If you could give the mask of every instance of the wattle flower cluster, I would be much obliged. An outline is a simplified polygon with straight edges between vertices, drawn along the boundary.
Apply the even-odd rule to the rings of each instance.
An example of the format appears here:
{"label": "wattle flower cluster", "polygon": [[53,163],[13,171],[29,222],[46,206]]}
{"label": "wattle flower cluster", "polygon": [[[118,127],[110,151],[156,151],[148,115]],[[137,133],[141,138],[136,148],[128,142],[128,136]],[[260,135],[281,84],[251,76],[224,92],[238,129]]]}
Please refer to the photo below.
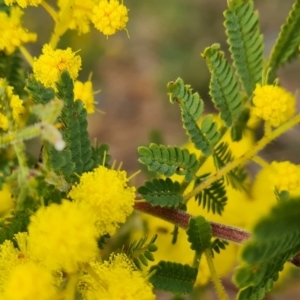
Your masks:
{"label": "wattle flower cluster", "polygon": [[113,235],[121,223],[124,223],[127,217],[133,212],[133,208],[135,197],[135,187],[128,187],[127,185],[128,179],[125,171],[110,170],[102,166],[100,166],[91,172],[83,173],[78,184],[74,185],[68,195],[73,201],[87,205],[95,212],[97,220],[96,223],[100,235],[108,234]]}
{"label": "wattle flower cluster", "polygon": [[270,123],[270,126],[277,127],[287,121],[291,117],[295,114],[295,107],[296,101],[295,97],[283,88],[278,86],[268,85],[260,86],[262,85],[257,85],[254,91],[253,104],[253,114],[266,121]]}
{"label": "wattle flower cluster", "polygon": [[8,55],[12,54],[16,49],[26,43],[36,41],[37,37],[36,33],[31,33],[22,27],[21,18],[24,13],[19,7],[12,7],[9,15],[5,11],[0,11],[0,30],[1,34],[0,39],[0,51],[4,51]]}

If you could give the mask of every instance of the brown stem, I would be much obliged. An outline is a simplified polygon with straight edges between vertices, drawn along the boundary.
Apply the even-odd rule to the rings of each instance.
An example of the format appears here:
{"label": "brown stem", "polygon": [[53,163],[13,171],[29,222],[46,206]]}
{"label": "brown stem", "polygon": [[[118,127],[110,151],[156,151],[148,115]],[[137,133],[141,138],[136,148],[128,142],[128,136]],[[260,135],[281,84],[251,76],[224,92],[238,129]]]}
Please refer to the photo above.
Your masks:
{"label": "brown stem", "polygon": [[[165,208],[158,206],[153,206],[147,202],[143,202],[137,201],[135,204],[135,209],[149,214],[160,218],[164,220],[172,223],[184,229],[188,229],[189,219],[193,216],[183,211],[178,210],[170,208]],[[249,232],[239,228],[226,225],[214,222],[210,222],[211,227],[213,235],[219,238],[237,243],[242,243],[250,238],[251,234]]]}
{"label": "brown stem", "polygon": [[[158,206],[153,206],[146,202],[140,201],[136,201],[134,208],[139,211],[143,212],[162,219],[178,226],[184,229],[188,229],[189,219],[194,216],[183,211],[170,208],[165,208]],[[251,233],[245,230],[239,228],[210,221],[211,226],[213,235],[219,238],[240,244],[246,241],[251,238]],[[300,252],[293,257],[289,261],[297,267],[300,268]]]}

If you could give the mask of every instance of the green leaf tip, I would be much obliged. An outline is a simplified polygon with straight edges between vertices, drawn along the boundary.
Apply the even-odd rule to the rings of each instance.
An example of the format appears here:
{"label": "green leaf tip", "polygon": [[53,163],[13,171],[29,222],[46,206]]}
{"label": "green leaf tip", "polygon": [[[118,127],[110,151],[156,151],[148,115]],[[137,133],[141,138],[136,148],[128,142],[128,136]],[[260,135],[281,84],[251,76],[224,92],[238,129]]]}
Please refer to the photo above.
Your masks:
{"label": "green leaf tip", "polygon": [[191,244],[191,249],[196,251],[196,252],[200,254],[206,249],[211,247],[211,242],[212,232],[210,224],[206,221],[204,217],[200,216],[196,216],[198,217],[194,217],[189,220],[189,226],[186,232],[188,236],[188,240]]}
{"label": "green leaf tip", "polygon": [[252,1],[231,0],[233,1],[228,1],[228,9],[224,12],[225,20],[224,25],[226,29],[226,33],[228,38],[227,41],[230,47],[231,57],[238,76],[247,95],[251,96],[252,92],[255,88],[256,84],[261,82],[263,69],[263,38],[260,32],[258,14],[254,10],[254,5]]}
{"label": "green leaf tip", "polygon": [[271,73],[269,77],[269,82],[273,82],[274,78],[276,77],[276,73],[279,67],[285,63],[290,61],[294,58],[296,58],[299,53],[300,36],[299,32],[300,24],[300,0],[296,0],[286,20],[285,24],[282,25],[281,30],[278,36],[275,44],[272,49],[271,54],[269,61],[268,66],[271,70]]}
{"label": "green leaf tip", "polygon": [[231,126],[239,114],[242,108],[242,97],[239,91],[239,85],[237,80],[234,74],[234,70],[225,59],[224,54],[220,49],[219,44],[213,44],[212,46],[205,49],[202,55],[205,59],[211,74],[210,87],[210,93],[213,102],[215,106],[220,112],[220,116],[223,121],[227,127]]}
{"label": "green leaf tip", "polygon": [[174,262],[160,261],[157,265],[150,267],[149,274],[153,273],[149,280],[153,285],[155,289],[159,289],[167,292],[178,293],[191,293],[193,290],[193,286],[197,276],[198,271],[197,268],[190,267],[189,265],[185,265]]}
{"label": "green leaf tip", "polygon": [[180,77],[175,81],[169,82],[168,86],[169,96],[172,103],[175,101],[179,104],[181,111],[181,115],[184,127],[187,133],[191,140],[194,144],[196,148],[202,151],[205,156],[209,156],[213,151],[214,147],[221,138],[221,134],[218,128],[217,123],[212,120],[210,116],[206,116],[203,120],[204,124],[200,127],[198,123],[203,112],[204,106],[204,102],[200,97],[198,93],[192,93],[192,90],[189,85],[185,85],[182,79]]}

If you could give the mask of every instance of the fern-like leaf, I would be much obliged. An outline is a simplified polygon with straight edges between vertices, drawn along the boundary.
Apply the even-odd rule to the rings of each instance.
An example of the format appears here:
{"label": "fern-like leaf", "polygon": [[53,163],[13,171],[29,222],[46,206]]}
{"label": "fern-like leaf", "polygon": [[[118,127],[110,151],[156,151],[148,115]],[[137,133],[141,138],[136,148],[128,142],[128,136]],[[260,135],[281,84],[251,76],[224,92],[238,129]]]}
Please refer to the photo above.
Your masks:
{"label": "fern-like leaf", "polygon": [[10,55],[6,55],[4,51],[0,51],[0,78],[4,78],[8,81],[9,85],[14,87],[14,93],[19,95],[20,96],[24,95],[25,78],[25,74],[24,70],[22,66],[22,60],[20,56],[20,52],[16,51]]}
{"label": "fern-like leaf", "polygon": [[32,75],[27,81],[26,89],[29,92],[33,99],[35,104],[46,104],[50,102],[55,96],[55,92],[53,88],[47,88],[43,86],[41,82],[37,81]]}
{"label": "fern-like leaf", "polygon": [[128,247],[125,252],[126,255],[131,259],[138,269],[143,270],[143,265],[148,267],[148,261],[154,261],[154,257],[153,252],[157,251],[157,247],[155,243],[156,239],[157,239],[157,235],[154,235],[148,243],[146,243],[148,239],[148,236],[144,237],[137,241],[132,242]]}
{"label": "fern-like leaf", "polygon": [[[217,169],[221,169],[222,168],[226,165],[234,160],[233,154],[229,148],[229,147],[228,143],[224,142],[223,142],[217,147],[216,147],[213,158],[214,158],[214,163]],[[246,190],[248,186],[245,186],[245,180],[247,177],[247,175],[243,168],[244,167],[237,167],[226,174],[225,179],[226,177],[227,184],[230,184],[234,189],[239,190]]]}
{"label": "fern-like leaf", "polygon": [[240,267],[235,275],[235,281],[239,288],[241,289],[238,296],[238,300],[263,299],[266,293],[272,288],[273,282],[277,280],[278,276],[278,272],[282,270],[285,262],[300,251],[300,198],[280,202],[274,207],[269,215],[265,217],[255,226],[252,239],[246,245],[242,252],[242,258],[245,262],[244,266]]}
{"label": "fern-like leaf", "polygon": [[221,240],[218,238],[216,238],[211,244],[212,255],[214,258],[214,253],[220,254],[221,250],[225,250],[226,246],[230,243],[227,242],[229,241]]}
{"label": "fern-like leaf", "polygon": [[154,206],[169,207],[176,207],[183,201],[183,197],[180,192],[180,186],[179,182],[175,181],[174,182],[169,178],[164,179],[154,179],[151,181],[146,181],[144,185],[139,187],[137,191],[141,194],[146,201],[150,203]]}
{"label": "fern-like leaf", "polygon": [[155,144],[151,143],[149,147],[139,147],[138,151],[140,155],[139,162],[148,166],[149,171],[155,171],[159,174],[169,177],[175,174],[184,175],[186,181],[191,181],[194,175],[197,171],[200,164],[195,154],[191,154],[188,150],[184,149],[182,150],[177,147],[173,147]]}
{"label": "fern-like leaf", "polygon": [[270,80],[273,81],[277,70],[279,66],[289,61],[297,56],[299,52],[300,37],[299,33],[300,23],[300,0],[296,0],[287,18],[285,24],[281,28],[281,30],[274,46],[273,46],[269,62],[268,67],[271,68],[271,73]]}
{"label": "fern-like leaf", "polygon": [[239,85],[232,68],[224,57],[224,53],[220,49],[220,44],[215,44],[205,49],[203,55],[206,60],[209,69],[211,74],[210,87],[210,94],[215,105],[220,111],[220,116],[226,125],[228,127],[232,125],[234,120],[240,112],[242,107],[242,98],[239,92]]}
{"label": "fern-like leaf", "polygon": [[206,249],[211,247],[211,242],[212,232],[210,224],[206,221],[204,217],[200,216],[196,216],[198,217],[194,217],[190,218],[189,223],[188,230],[187,228],[186,232],[188,236],[188,240],[191,244],[191,249],[195,251],[199,254],[200,254]]}
{"label": "fern-like leaf", "polygon": [[162,290],[167,292],[178,293],[191,293],[193,290],[193,286],[197,276],[198,270],[197,268],[190,267],[189,265],[185,265],[173,262],[161,261],[156,265],[151,267],[148,274],[154,273],[149,280],[153,285],[155,289]]}
{"label": "fern-like leaf", "polygon": [[[203,209],[207,208],[208,213],[211,209],[213,213],[217,213],[221,215],[227,202],[226,189],[225,190],[224,180],[222,177],[221,179],[214,182],[208,187],[206,188],[198,194],[196,195],[195,200],[198,201],[198,206],[202,205]],[[209,174],[206,174],[197,178],[195,181],[195,187],[202,183],[206,179]]]}
{"label": "fern-like leaf", "polygon": [[212,152],[214,147],[220,139],[221,134],[218,130],[218,126],[216,122],[214,122],[212,116],[208,115],[203,120],[200,129],[198,122],[203,112],[204,104],[198,93],[192,93],[192,90],[189,85],[185,85],[182,79],[178,78],[175,82],[169,82],[167,86],[169,93],[169,98],[171,103],[178,102],[180,106],[182,119],[185,130],[186,129],[187,133],[197,149],[201,150],[205,156],[209,156]]}
{"label": "fern-like leaf", "polygon": [[[71,181],[78,179],[71,176],[75,171],[79,175],[93,167],[92,152],[87,129],[86,112],[81,101],[74,101],[73,82],[68,72],[66,71],[62,73],[60,82],[56,84],[58,92],[56,96],[64,101],[64,106],[59,120],[64,125],[61,129],[64,141],[66,142],[66,148],[59,152],[50,145],[45,144],[44,151],[46,151],[47,160],[55,171],[65,175]],[[49,92],[46,89],[45,92]]]}
{"label": "fern-like leaf", "polygon": [[247,0],[233,0],[228,2],[228,8],[224,14],[226,20],[224,24],[226,28],[226,33],[228,37],[227,41],[230,47],[231,56],[235,66],[237,74],[240,79],[244,89],[248,96],[251,96],[256,84],[257,83],[261,82],[263,67],[263,39],[259,29],[259,22],[257,13],[253,11],[253,1]]}

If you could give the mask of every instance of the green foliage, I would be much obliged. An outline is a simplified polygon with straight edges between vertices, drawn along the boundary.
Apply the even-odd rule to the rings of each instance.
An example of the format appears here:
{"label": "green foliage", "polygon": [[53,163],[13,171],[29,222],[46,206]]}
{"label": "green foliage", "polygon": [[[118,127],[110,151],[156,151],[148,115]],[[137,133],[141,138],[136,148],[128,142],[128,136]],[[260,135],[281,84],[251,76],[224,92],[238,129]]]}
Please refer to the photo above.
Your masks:
{"label": "green foliage", "polygon": [[157,235],[154,235],[149,242],[149,243],[146,244],[148,237],[144,237],[137,241],[132,242],[128,247],[125,252],[129,258],[131,258],[136,266],[139,270],[143,270],[143,266],[148,266],[148,261],[154,261],[154,257],[153,252],[157,251],[157,247],[155,244],[156,238],[157,240]]}
{"label": "green foliage", "polygon": [[18,233],[19,232],[27,232],[27,228],[29,223],[30,214],[29,210],[22,210],[18,211],[17,211],[13,217],[8,225],[2,225],[0,228],[0,245],[1,243],[2,245],[5,240],[13,240],[14,234]]}
{"label": "green foliage", "polygon": [[[234,158],[227,142],[222,142],[215,150],[213,158],[214,158],[214,163],[217,169],[221,169],[222,168],[234,160]],[[245,180],[247,177],[247,175],[243,168],[241,166],[234,169],[227,173],[225,177],[228,185],[229,183],[234,189],[239,190],[247,190],[247,186],[245,184]]]}
{"label": "green foliage", "polygon": [[227,242],[229,241],[218,239],[220,238],[217,238],[211,243],[212,257],[214,257],[214,253],[218,253],[218,254],[222,251],[220,250],[224,250],[229,243]]}
{"label": "green foliage", "polygon": [[50,87],[48,88],[44,87],[39,81],[37,81],[32,75],[27,81],[26,89],[32,97],[34,101],[35,104],[46,104],[50,102],[55,97],[55,93],[54,89]]}
{"label": "green foliage", "polygon": [[[22,59],[20,58],[19,51],[15,51],[12,55],[7,55],[2,51],[0,51],[0,78],[5,78],[10,86],[14,87],[14,93],[20,96],[24,95],[25,75],[24,68],[23,70],[22,63]],[[0,12],[1,10],[1,2],[0,4]]]}
{"label": "green foliage", "polygon": [[[211,209],[213,213],[217,213],[221,215],[227,202],[226,189],[224,184],[224,180],[222,177],[221,179],[214,182],[208,187],[196,195],[195,200],[198,201],[198,206],[202,205],[203,209],[207,208],[207,210],[209,213]],[[202,183],[202,182],[206,180],[209,174],[205,174],[200,177],[198,177],[195,181],[195,187]]]}
{"label": "green foliage", "polygon": [[153,144],[153,143],[148,147],[139,147],[138,152],[140,156],[139,162],[148,166],[149,171],[155,171],[159,174],[169,177],[175,174],[184,175],[186,181],[191,181],[194,175],[197,171],[200,165],[195,154],[191,154],[186,148],[182,150],[177,147],[175,147]]}
{"label": "green foliage", "polygon": [[270,79],[270,83],[274,80],[278,68],[283,64],[291,60],[296,57],[299,53],[300,35],[299,36],[300,20],[300,0],[296,0],[288,16],[284,25],[282,25],[281,30],[275,44],[272,49],[271,55],[269,61],[268,66],[271,70]]}
{"label": "green foliage", "polygon": [[68,72],[62,72],[61,81],[57,85],[57,97],[65,102],[59,120],[63,125],[61,130],[63,138],[66,143],[66,148],[61,151],[56,151],[52,145],[45,144],[45,151],[47,152],[48,160],[51,166],[56,172],[60,174],[62,173],[70,179],[71,174],[75,172],[80,175],[84,172],[89,170],[93,167],[92,152],[87,129],[87,114],[82,102],[83,101],[74,101],[73,82]]}
{"label": "green foliage", "polygon": [[259,23],[258,14],[253,11],[254,7],[253,1],[245,0],[233,0],[228,2],[228,8],[224,14],[226,20],[224,24],[226,28],[226,32],[228,39],[227,41],[230,47],[230,51],[234,66],[235,66],[237,74],[241,81],[243,87],[248,96],[251,96],[256,84],[261,82],[263,67],[263,39],[259,29]]}
{"label": "green foliage", "polygon": [[225,58],[223,53],[220,49],[220,44],[215,44],[205,49],[203,55],[206,60],[209,69],[211,74],[210,87],[210,93],[212,100],[215,105],[220,111],[220,117],[224,122],[227,127],[230,127],[240,112],[242,108],[242,97],[239,91],[239,85],[237,80],[234,74],[234,71]]}
{"label": "green foliage", "polygon": [[186,129],[187,133],[197,149],[201,150],[205,156],[209,156],[213,151],[214,147],[221,138],[221,133],[218,129],[218,126],[216,122],[214,122],[212,116],[208,115],[204,117],[201,124],[201,128],[199,127],[198,122],[203,112],[204,104],[198,93],[192,93],[192,90],[189,85],[185,85],[182,79],[178,78],[175,82],[173,81],[168,83],[167,87],[169,94],[169,98],[171,103],[178,102],[180,106],[182,119],[184,128]]}
{"label": "green foliage", "polygon": [[185,265],[173,262],[161,261],[156,265],[151,267],[149,271],[150,275],[153,272],[154,275],[151,276],[149,280],[153,285],[155,289],[163,290],[163,291],[175,293],[191,293],[193,289],[193,286],[197,276],[198,271],[197,268],[190,267],[189,265]]}
{"label": "green foliage", "polygon": [[111,158],[111,157],[108,153],[109,149],[109,145],[107,144],[102,144],[100,145],[96,139],[95,144],[95,145],[91,147],[92,153],[91,158],[93,162],[93,168],[95,168],[101,165],[106,166],[104,167],[109,167],[109,162]]}
{"label": "green foliage", "polygon": [[235,276],[235,281],[239,288],[241,289],[238,296],[239,300],[263,299],[265,293],[272,288],[273,281],[276,281],[278,277],[278,272],[282,270],[285,262],[300,251],[300,198],[291,200],[281,201],[272,209],[269,215],[265,217],[255,226],[252,239],[244,246],[241,257],[245,261],[245,265],[239,268]]}
{"label": "green foliage", "polygon": [[231,137],[232,141],[239,141],[242,139],[244,130],[246,129],[247,123],[250,118],[250,109],[248,108],[244,108],[234,123],[231,129]]}
{"label": "green foliage", "polygon": [[189,226],[186,232],[188,236],[188,240],[191,244],[191,249],[196,251],[196,253],[200,254],[206,249],[211,247],[211,242],[212,232],[210,224],[206,221],[204,217],[200,216],[196,216],[198,217],[194,217],[190,218],[189,222]]}
{"label": "green foliage", "polygon": [[146,201],[150,203],[154,206],[169,207],[177,207],[183,200],[183,196],[181,195],[179,182],[175,181],[174,182],[169,178],[164,179],[154,179],[151,181],[146,181],[144,185],[139,187],[137,191],[141,194]]}

